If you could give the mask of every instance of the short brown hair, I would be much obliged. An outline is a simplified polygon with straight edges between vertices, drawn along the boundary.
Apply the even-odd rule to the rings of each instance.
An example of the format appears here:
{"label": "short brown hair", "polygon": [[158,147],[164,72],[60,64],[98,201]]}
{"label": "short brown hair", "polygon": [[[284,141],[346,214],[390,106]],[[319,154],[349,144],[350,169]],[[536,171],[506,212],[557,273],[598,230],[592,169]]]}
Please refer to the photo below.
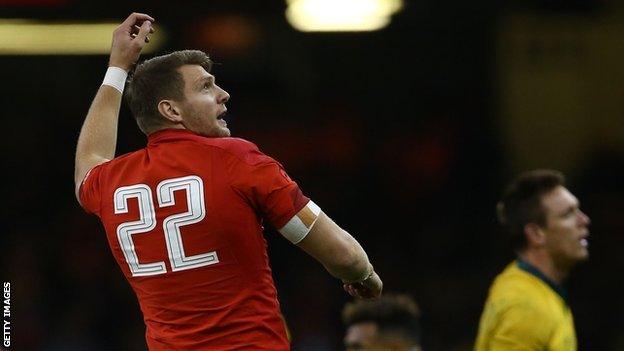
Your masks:
{"label": "short brown hair", "polygon": [[354,324],[370,322],[376,324],[380,334],[398,335],[403,339],[414,345],[420,345],[421,332],[419,319],[420,315],[419,309],[416,303],[410,296],[402,294],[386,294],[378,299],[372,300],[358,300],[348,304],[343,308],[342,317],[343,322],[347,328]]}
{"label": "short brown hair", "polygon": [[184,101],[184,80],[178,68],[185,65],[200,65],[209,73],[212,67],[212,61],[206,53],[198,50],[183,50],[152,58],[139,64],[131,75],[126,92],[126,99],[139,127],[143,133],[148,134],[158,129],[163,125],[164,120],[158,109],[158,103],[165,98],[180,101]]}
{"label": "short brown hair", "polygon": [[541,226],[546,226],[546,214],[541,202],[542,196],[548,193],[557,187],[565,185],[565,177],[561,172],[553,170],[543,169],[525,172],[521,174],[509,184],[501,200],[497,205],[497,212],[499,221],[506,230],[510,236],[512,248],[517,252],[524,250],[527,246],[527,240],[524,231],[525,224],[535,223]]}

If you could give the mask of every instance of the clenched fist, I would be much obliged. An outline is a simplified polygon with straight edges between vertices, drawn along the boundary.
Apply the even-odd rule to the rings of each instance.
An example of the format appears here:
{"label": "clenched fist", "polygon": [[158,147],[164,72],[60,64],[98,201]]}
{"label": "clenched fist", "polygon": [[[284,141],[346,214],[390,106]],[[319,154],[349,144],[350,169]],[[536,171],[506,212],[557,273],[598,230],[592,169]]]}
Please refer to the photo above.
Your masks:
{"label": "clenched fist", "polygon": [[137,61],[143,48],[149,40],[149,34],[154,32],[152,25],[155,19],[146,14],[138,13],[132,13],[128,18],[117,27],[113,33],[112,46],[109,61],[109,66],[120,67],[128,72]]}

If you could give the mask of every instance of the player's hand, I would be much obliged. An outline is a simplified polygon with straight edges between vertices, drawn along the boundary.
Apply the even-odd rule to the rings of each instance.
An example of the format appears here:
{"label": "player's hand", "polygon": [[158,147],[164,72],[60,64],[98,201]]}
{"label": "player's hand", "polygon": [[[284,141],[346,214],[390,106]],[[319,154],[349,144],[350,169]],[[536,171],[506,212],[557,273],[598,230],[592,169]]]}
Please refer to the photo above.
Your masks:
{"label": "player's hand", "polygon": [[109,60],[109,66],[114,66],[129,71],[133,65],[137,62],[142,49],[149,40],[149,34],[154,32],[152,25],[155,19],[146,14],[136,13],[132,13],[121,25],[117,27],[113,33],[111,52]]}
{"label": "player's hand", "polygon": [[383,284],[380,278],[375,271],[371,276],[365,280],[361,282],[355,283],[348,283],[343,285],[344,290],[352,296],[357,298],[368,299],[372,299],[380,297],[382,292]]}

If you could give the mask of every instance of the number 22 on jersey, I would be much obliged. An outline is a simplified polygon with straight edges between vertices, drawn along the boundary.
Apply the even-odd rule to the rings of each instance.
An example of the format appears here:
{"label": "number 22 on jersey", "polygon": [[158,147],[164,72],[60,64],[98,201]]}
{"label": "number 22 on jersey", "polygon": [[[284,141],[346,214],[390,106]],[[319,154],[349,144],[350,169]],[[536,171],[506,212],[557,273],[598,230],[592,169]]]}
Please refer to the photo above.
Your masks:
{"label": "number 22 on jersey", "polygon": [[[175,205],[174,191],[185,191],[188,211],[170,215],[163,220],[162,226],[172,272],[197,268],[218,263],[219,259],[215,251],[189,256],[185,254],[181,231],[181,227],[200,222],[205,216],[206,212],[205,208],[203,182],[199,177],[193,175],[184,177],[162,180],[155,189],[159,208]],[[145,184],[136,184],[117,188],[114,194],[114,208],[115,214],[128,213],[128,199],[137,198],[139,213],[139,220],[121,223],[116,230],[117,237],[126,261],[129,266],[132,276],[149,276],[167,273],[165,262],[140,263],[132,239],[133,235],[151,232],[157,225],[155,208],[152,192],[149,186]]]}

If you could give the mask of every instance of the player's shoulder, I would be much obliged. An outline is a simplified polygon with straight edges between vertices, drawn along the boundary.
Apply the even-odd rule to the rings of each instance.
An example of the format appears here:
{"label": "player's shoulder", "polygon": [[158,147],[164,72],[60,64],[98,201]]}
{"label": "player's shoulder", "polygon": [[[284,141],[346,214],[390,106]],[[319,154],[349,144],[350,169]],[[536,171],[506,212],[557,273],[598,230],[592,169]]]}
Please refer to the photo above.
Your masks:
{"label": "player's shoulder", "polygon": [[533,289],[532,288],[535,282],[533,276],[526,272],[518,268],[514,262],[506,267],[496,278],[493,285],[494,287],[511,291],[515,291],[526,292]]}
{"label": "player's shoulder", "polygon": [[510,265],[501,273],[496,278],[492,285],[490,294],[492,298],[503,302],[506,304],[520,308],[540,309],[545,298],[546,292],[542,282],[531,274],[520,269],[514,265]]}
{"label": "player's shoulder", "polygon": [[91,169],[93,170],[97,168],[104,169],[110,167],[114,167],[118,165],[121,165],[127,162],[131,162],[135,158],[143,153],[144,153],[144,149],[140,149],[117,156],[107,161],[97,165]]}
{"label": "player's shoulder", "polygon": [[231,137],[221,137],[219,138],[203,138],[199,141],[204,145],[218,149],[222,152],[232,157],[245,163],[253,165],[264,162],[271,162],[273,160],[260,151],[257,145],[250,141],[241,138]]}

